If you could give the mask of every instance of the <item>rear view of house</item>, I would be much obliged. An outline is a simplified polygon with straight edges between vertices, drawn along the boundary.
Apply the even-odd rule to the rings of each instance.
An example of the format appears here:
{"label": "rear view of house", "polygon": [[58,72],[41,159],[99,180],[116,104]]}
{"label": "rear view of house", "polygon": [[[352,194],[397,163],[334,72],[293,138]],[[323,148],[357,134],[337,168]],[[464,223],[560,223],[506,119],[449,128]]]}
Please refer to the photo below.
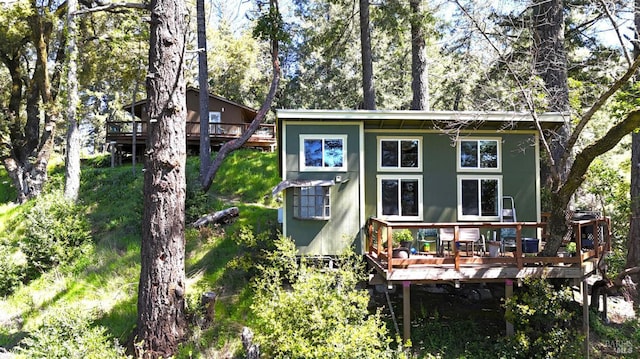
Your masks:
{"label": "rear view of house", "polygon": [[[503,197],[512,198],[517,207],[519,221],[540,222],[541,205],[539,169],[540,157],[538,132],[530,115],[522,113],[481,113],[459,112],[282,110],[277,112],[283,183],[278,190],[284,191],[283,232],[295,240],[301,254],[332,255],[351,245],[364,252],[367,220],[372,217],[389,221],[445,223],[460,222],[497,222],[503,220]],[[562,124],[561,114],[545,114],[540,116],[541,126],[549,128]]]}

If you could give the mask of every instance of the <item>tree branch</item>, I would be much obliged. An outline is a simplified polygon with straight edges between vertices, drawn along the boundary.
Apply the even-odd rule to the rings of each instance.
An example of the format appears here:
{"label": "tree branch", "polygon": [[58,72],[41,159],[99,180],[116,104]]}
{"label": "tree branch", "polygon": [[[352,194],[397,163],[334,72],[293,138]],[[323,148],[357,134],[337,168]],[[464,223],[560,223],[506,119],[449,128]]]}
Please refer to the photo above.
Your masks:
{"label": "tree branch", "polygon": [[75,12],[74,15],[79,15],[96,12],[105,11],[110,11],[116,9],[140,9],[149,10],[149,3],[129,3],[125,2],[123,3],[112,3],[108,4],[80,10]]}
{"label": "tree branch", "polygon": [[[601,109],[611,96],[617,92],[625,83],[629,81],[636,72],[640,66],[640,58],[639,56],[627,70],[624,75],[611,85],[606,92],[601,95],[592,106],[581,118],[579,122],[576,126],[567,142],[567,148],[570,149],[574,146],[583,130],[593,117],[596,112]],[[569,158],[571,151],[566,151],[563,160]]]}
{"label": "tree branch", "polygon": [[573,194],[584,181],[584,176],[590,165],[596,157],[605,153],[610,150],[618,144],[622,137],[630,133],[640,126],[640,109],[636,109],[628,114],[625,119],[621,121],[614,126],[601,138],[580,152],[576,156],[565,183],[560,189],[560,193],[569,195]]}

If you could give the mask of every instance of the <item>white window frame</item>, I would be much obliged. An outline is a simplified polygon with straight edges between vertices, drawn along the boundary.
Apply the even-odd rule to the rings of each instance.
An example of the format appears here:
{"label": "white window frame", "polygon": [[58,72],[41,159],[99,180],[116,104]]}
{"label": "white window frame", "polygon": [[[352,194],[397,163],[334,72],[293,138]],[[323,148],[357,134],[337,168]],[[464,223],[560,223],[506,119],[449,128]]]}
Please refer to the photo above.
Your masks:
{"label": "white window frame", "polygon": [[[299,163],[300,171],[309,172],[347,172],[347,135],[329,134],[320,135],[314,134],[312,135],[300,135],[299,138],[300,142]],[[332,167],[324,166],[324,156],[325,158],[324,149],[324,141],[329,140],[334,140],[338,139],[342,141],[342,166],[338,167]],[[322,140],[323,146],[322,162],[323,166],[307,166],[305,159],[305,145],[304,147],[305,140]]]}
{"label": "white window frame", "polygon": [[[457,140],[456,149],[456,166],[458,172],[502,172],[502,145],[502,139],[498,137],[468,137],[466,138],[461,138]],[[492,141],[496,142],[497,154],[497,159],[496,161],[497,167],[493,168],[480,167],[480,153],[477,154],[478,158],[478,167],[462,167],[461,163],[461,159],[462,151],[461,146],[462,142],[478,142],[478,153],[480,149],[479,143],[482,141]]]}
{"label": "white window frame", "polygon": [[[388,220],[418,221],[423,221],[423,209],[424,205],[423,200],[423,175],[397,175],[377,175],[377,217]],[[398,215],[383,215],[382,181],[384,180],[396,180],[400,181],[405,180],[416,180],[418,188],[417,187],[418,195],[417,193],[418,201],[418,216],[403,216],[401,212],[402,194],[399,190],[398,197],[399,195],[398,201],[400,208],[398,208]]]}
{"label": "white window frame", "polygon": [[[422,138],[413,136],[377,136],[377,171],[398,172],[421,172],[422,170],[423,155],[422,154]],[[401,147],[399,143],[403,141],[417,141],[418,145],[418,152],[417,167],[403,167],[400,162],[401,162]],[[382,161],[382,141],[394,141],[398,142],[398,166],[383,166]]]}
{"label": "white window frame", "polygon": [[[458,175],[457,180],[457,208],[458,220],[473,221],[500,221],[500,217],[502,202],[501,204],[502,192],[502,175]],[[467,215],[463,214],[463,205],[462,184],[463,180],[475,180],[479,181],[484,180],[497,180],[497,186],[496,211],[497,211],[496,215],[489,216],[477,215]],[[481,192],[478,194],[479,201],[478,206],[481,207],[482,197],[481,199]],[[481,191],[481,186],[477,189]],[[481,209],[482,208],[478,208],[480,213]]]}
{"label": "white window frame", "polygon": [[[305,186],[301,187],[293,187],[293,214],[294,218],[305,220],[329,220],[331,216],[331,193],[330,186]],[[313,188],[316,193],[312,194],[306,194],[302,192],[309,188]],[[312,209],[313,213],[311,214],[305,214],[302,208]],[[304,205],[302,200],[306,198]],[[317,203],[320,200],[322,204]],[[311,205],[308,201],[312,201]],[[318,193],[319,190],[322,193]]]}

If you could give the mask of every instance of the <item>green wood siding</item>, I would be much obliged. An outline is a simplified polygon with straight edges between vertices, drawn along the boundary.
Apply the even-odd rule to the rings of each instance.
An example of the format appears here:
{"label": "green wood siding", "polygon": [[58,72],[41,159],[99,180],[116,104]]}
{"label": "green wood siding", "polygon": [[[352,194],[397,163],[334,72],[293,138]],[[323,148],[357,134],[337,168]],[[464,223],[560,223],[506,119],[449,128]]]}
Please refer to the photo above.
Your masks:
{"label": "green wood siding", "polygon": [[[456,167],[457,159],[456,147],[450,136],[439,133],[422,131],[419,135],[422,140],[423,190],[424,222],[458,222],[457,206],[458,202],[457,188],[458,184],[457,178],[458,174],[473,174],[474,172],[465,171],[458,172]],[[488,132],[466,134],[470,138],[498,137],[502,139],[502,171],[498,173],[475,173],[479,174],[502,175],[503,196],[514,196],[519,221],[536,221],[538,213],[537,202],[537,180],[536,151],[533,145],[534,135],[528,134],[486,133]],[[378,131],[365,131],[365,217],[377,215],[377,184],[376,175],[389,173],[377,171],[377,136],[415,136],[417,132],[399,132],[385,133]]]}
{"label": "green wood siding", "polygon": [[[362,243],[360,233],[361,227],[364,223],[360,216],[360,154],[360,125],[352,123],[348,124],[342,124],[333,122],[314,124],[307,122],[284,123],[284,130],[287,135],[283,139],[286,150],[284,157],[284,169],[283,178],[288,179],[300,179],[329,180],[334,179],[338,175],[349,180],[345,183],[337,183],[331,187],[331,218],[327,220],[312,220],[293,218],[293,189],[286,189],[285,194],[285,224],[284,233],[295,241],[300,253],[304,254],[325,255],[338,254],[347,247],[355,245],[357,251],[362,252]],[[347,171],[302,172],[299,165],[300,143],[300,135],[347,135],[346,150]]]}

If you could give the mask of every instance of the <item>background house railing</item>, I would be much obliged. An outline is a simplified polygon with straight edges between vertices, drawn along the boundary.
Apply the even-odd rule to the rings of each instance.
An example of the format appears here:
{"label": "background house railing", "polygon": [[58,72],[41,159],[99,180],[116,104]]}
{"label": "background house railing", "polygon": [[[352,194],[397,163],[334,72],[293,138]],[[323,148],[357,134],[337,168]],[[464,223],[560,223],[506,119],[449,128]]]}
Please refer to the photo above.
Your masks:
{"label": "background house railing", "polygon": [[[211,137],[232,138],[236,138],[241,136],[247,129],[250,123],[222,123],[213,123],[209,124],[209,132]],[[107,140],[112,140],[116,138],[133,137],[133,125],[132,121],[107,121],[106,125],[107,133]],[[252,136],[252,138],[258,138],[268,140],[275,140],[275,124],[262,124]],[[200,122],[194,121],[186,121],[186,129],[187,137],[199,137],[200,133]],[[147,122],[136,122],[136,137],[146,138],[147,128]]]}

